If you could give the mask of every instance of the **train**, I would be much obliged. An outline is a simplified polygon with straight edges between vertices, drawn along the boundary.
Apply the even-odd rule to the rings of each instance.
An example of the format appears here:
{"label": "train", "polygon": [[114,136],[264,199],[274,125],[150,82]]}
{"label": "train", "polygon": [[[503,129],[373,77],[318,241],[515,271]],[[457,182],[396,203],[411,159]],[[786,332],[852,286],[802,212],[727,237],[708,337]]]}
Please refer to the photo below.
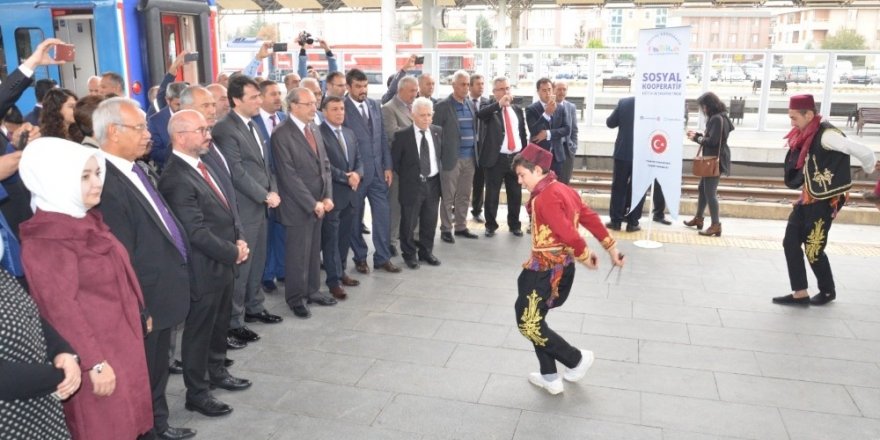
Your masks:
{"label": "train", "polygon": [[[218,18],[215,0],[0,0],[0,81],[29,56],[37,45],[45,39],[55,37],[74,45],[76,49],[75,61],[57,66],[44,66],[37,69],[35,79],[50,78],[79,96],[88,94],[87,82],[91,76],[110,71],[118,73],[124,78],[128,96],[140,102],[146,108],[148,91],[151,86],[160,84],[175,56],[183,50],[199,53],[199,61],[185,64],[177,73],[178,80],[194,83],[208,83],[214,80],[219,72]],[[28,112],[36,102],[31,88],[17,104],[24,113]]]}

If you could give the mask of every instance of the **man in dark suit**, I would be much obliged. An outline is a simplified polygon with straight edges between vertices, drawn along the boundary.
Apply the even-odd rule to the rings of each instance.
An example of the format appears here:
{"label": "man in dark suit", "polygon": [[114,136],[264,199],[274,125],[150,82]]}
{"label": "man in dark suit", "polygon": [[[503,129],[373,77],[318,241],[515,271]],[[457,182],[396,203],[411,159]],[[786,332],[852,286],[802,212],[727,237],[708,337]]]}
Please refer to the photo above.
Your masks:
{"label": "man in dark suit", "polygon": [[475,161],[477,133],[476,128],[476,110],[472,102],[468,100],[469,76],[467,72],[460,70],[453,75],[453,93],[446,98],[436,103],[434,110],[433,124],[442,128],[441,157],[442,161],[441,180],[442,203],[440,209],[441,239],[448,243],[454,243],[453,230],[455,235],[475,240],[478,236],[467,229],[467,213],[470,206],[470,198],[476,161]]}
{"label": "man in dark suit", "polygon": [[167,105],[148,119],[148,126],[153,143],[149,153],[150,158],[160,174],[171,152],[170,140],[167,128],[171,117],[173,113],[179,110],[179,98],[181,93],[189,84],[185,82],[173,82],[167,85],[164,97]]}
{"label": "man in dark suit", "polygon": [[[477,162],[473,178],[471,204],[472,207],[471,212],[476,223],[484,223],[484,219],[482,215],[484,203],[485,179],[484,171]],[[477,112],[482,108],[490,104],[490,99],[483,97],[485,82],[484,77],[479,74],[475,74],[470,77],[468,98],[474,105]],[[476,143],[476,157],[479,158],[482,146],[481,142],[483,135],[483,128],[479,117],[476,121],[477,138]]]}
{"label": "man in dark suit", "polygon": [[344,273],[341,255],[347,252],[350,245],[350,236],[355,225],[357,189],[364,171],[358,152],[357,138],[351,130],[343,126],[345,114],[344,99],[339,97],[327,97],[324,102],[324,111],[325,119],[320,128],[330,166],[332,182],[332,198],[334,207],[329,213],[325,213],[322,226],[322,246],[323,260],[326,273],[326,284],[335,299],[346,299],[347,293],[342,286],[355,286],[360,283]]}
{"label": "man in dark suit", "polygon": [[193,437],[196,431],[168,426],[169,411],[165,395],[169,371],[169,351],[173,327],[184,322],[190,307],[189,251],[183,226],[169,209],[168,204],[157,191],[155,177],[146,164],[136,161],[147,152],[150,135],[145,126],[145,118],[137,102],[126,98],[114,98],[102,102],[92,115],[93,125],[106,165],[104,189],[99,207],[106,223],[115,237],[125,246],[142,290],[146,308],[152,318],[153,330],[144,339],[152,396],[155,434],[164,439],[180,439]]}
{"label": "man in dark suit", "polygon": [[285,268],[288,275],[285,287],[285,301],[298,318],[308,318],[311,314],[307,304],[313,302],[323,305],[334,305],[337,301],[319,291],[320,283],[321,227],[324,216],[334,208],[329,164],[320,131],[312,124],[317,102],[312,92],[304,88],[294,88],[287,95],[291,117],[280,126],[272,136],[271,143],[278,173],[279,190],[285,201],[279,209],[279,219],[286,228],[286,240],[287,244]]}
{"label": "man in dark suit", "polygon": [[[431,124],[433,116],[433,104],[428,98],[420,97],[414,101],[412,111],[413,125],[397,132],[392,143],[392,154],[395,170],[400,178],[401,225],[400,230],[401,251],[408,268],[418,269],[420,260],[434,266],[440,265],[440,261],[433,254],[433,245],[438,216],[438,208],[441,190],[440,186],[441,142],[441,128]],[[419,229],[419,239],[415,239],[414,235],[417,225]]]}
{"label": "man in dark suit", "polygon": [[199,158],[207,153],[211,138],[209,125],[201,114],[193,110],[182,110],[171,117],[169,128],[173,150],[159,184],[159,188],[186,231],[190,244],[190,310],[185,323],[182,341],[182,350],[186,391],[186,409],[199,412],[207,416],[219,416],[231,413],[232,407],[214,398],[209,388],[217,387],[232,391],[244,390],[252,386],[250,381],[232,376],[224,365],[227,328],[236,271],[236,267],[249,257],[248,244],[241,239],[242,233],[236,228],[232,203],[219,184],[219,178]]}
{"label": "man in dark suit", "polygon": [[239,75],[229,79],[228,98],[231,111],[213,126],[212,136],[227,162],[235,188],[244,239],[251,251],[251,255],[239,268],[240,273],[236,281],[228,334],[242,342],[258,341],[259,336],[244,325],[243,319],[271,323],[281,322],[281,318],[268,313],[263,305],[264,297],[260,286],[266,258],[267,223],[267,208],[275,208],[282,202],[276,191],[275,178],[269,167],[268,144],[260,133],[252,119],[258,116],[262,100],[258,84],[248,77]]}
{"label": "man in dark suit", "polygon": [[[284,264],[285,232],[283,225],[278,222],[276,209],[270,209],[267,227],[267,256],[261,280],[263,288],[266,292],[273,292],[277,290],[276,279],[283,282],[285,278]],[[268,142],[273,132],[287,116],[282,110],[282,94],[279,86],[275,81],[267,80],[259,83],[262,102],[259,112],[259,116],[252,119],[262,135],[264,140]],[[267,151],[270,168],[274,174],[276,169],[272,160],[271,147]]]}
{"label": "man in dark suit", "polygon": [[44,40],[37,46],[29,57],[17,68],[8,75],[7,78],[0,83],[0,119],[3,119],[10,108],[15,105],[18,100],[27,89],[33,81],[34,72],[36,68],[43,65],[64,64],[64,61],[56,61],[49,53],[51,48],[58,44],[65,44],[62,40],[54,38],[50,38]]}
{"label": "man in dark suit", "polygon": [[[345,101],[345,112],[344,125],[352,130],[356,136],[364,172],[362,181],[358,187],[357,208],[362,219],[365,205],[365,199],[369,199],[372,218],[372,235],[374,247],[373,263],[375,269],[382,269],[391,273],[397,273],[401,270],[390,261],[390,206],[388,200],[389,187],[393,180],[391,157],[389,143],[383,127],[383,118],[379,103],[375,100],[367,98],[367,76],[359,69],[352,69],[346,75],[346,84],[348,91]],[[366,243],[360,233],[360,225],[356,224],[351,235],[351,246],[357,271],[366,275],[369,271],[366,261],[368,250]],[[347,257],[347,253],[340,256],[343,262]]]}
{"label": "man in dark suit", "polygon": [[[400,80],[395,79],[396,93],[382,107],[383,123],[388,142],[393,142],[394,134],[404,128],[412,125],[411,112],[411,106],[418,93],[418,86],[416,78],[412,76],[403,76]],[[389,191],[389,203],[391,207],[391,255],[396,256],[396,249],[399,245],[399,236],[401,216],[399,201],[399,179],[395,176]],[[410,62],[414,62],[414,57],[410,57]]]}
{"label": "man in dark suit", "polygon": [[57,87],[57,83],[52,79],[41,79],[36,81],[34,89],[35,89],[35,95],[36,103],[31,112],[24,116],[24,121],[30,123],[35,126],[40,126],[40,116],[42,108],[42,102],[47,92],[53,88]]}
{"label": "man in dark suit", "polygon": [[571,133],[563,138],[563,144],[567,153],[566,158],[562,166],[558,181],[568,184],[571,179],[573,171],[575,156],[577,152],[578,144],[578,119],[577,108],[573,103],[566,100],[568,88],[567,83],[563,81],[557,81],[554,85],[553,89],[557,106],[563,107],[568,118]]}
{"label": "man in dark suit", "polygon": [[523,110],[512,102],[511,90],[507,78],[499,77],[493,80],[493,90],[494,101],[480,110],[477,115],[481,122],[482,132],[480,155],[478,159],[479,165],[485,171],[487,188],[485,205],[486,215],[486,237],[493,237],[499,226],[497,222],[497,215],[502,182],[505,186],[508,208],[507,222],[510,232],[519,237],[523,235],[519,218],[521,207],[521,189],[516,175],[511,167],[514,157],[528,144]]}
{"label": "man in dark suit", "polygon": [[539,100],[528,107],[525,112],[532,143],[533,142],[552,153],[553,157],[551,168],[557,175],[562,175],[562,167],[569,153],[564,140],[570,135],[571,129],[565,107],[557,105],[553,91],[553,85],[550,79],[542,78],[537,81],[536,86]]}

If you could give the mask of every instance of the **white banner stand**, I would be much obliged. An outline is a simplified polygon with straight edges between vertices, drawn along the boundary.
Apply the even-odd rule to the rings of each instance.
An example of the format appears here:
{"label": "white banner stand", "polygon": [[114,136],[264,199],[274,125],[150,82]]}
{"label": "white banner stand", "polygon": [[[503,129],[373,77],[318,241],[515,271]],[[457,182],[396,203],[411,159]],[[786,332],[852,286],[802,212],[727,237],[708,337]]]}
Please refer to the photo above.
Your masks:
{"label": "white banner stand", "polygon": [[[642,240],[638,240],[633,243],[637,247],[647,249],[655,249],[660,248],[664,245],[658,241],[651,240],[652,231],[653,227],[653,220],[648,223],[647,234],[646,239]],[[652,182],[650,189],[651,201],[650,206],[648,212],[651,213],[653,212],[654,197],[654,182]]]}

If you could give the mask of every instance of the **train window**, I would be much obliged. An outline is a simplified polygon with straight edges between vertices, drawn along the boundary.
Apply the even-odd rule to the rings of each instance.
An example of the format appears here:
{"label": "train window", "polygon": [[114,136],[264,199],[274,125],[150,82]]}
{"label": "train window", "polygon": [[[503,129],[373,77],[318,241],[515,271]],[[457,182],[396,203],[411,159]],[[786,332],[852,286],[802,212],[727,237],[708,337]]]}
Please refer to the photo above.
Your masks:
{"label": "train window", "polygon": [[2,32],[0,32],[0,82],[5,81],[7,77],[7,73],[6,56],[2,36]]}
{"label": "train window", "polygon": [[[42,29],[38,28],[16,28],[14,33],[15,37],[15,45],[20,65],[33,53],[33,49],[45,38]],[[47,65],[36,68],[34,77],[35,79],[48,78],[49,76]]]}
{"label": "train window", "polygon": [[[177,54],[184,50],[191,52],[198,52],[200,49],[197,43],[197,20],[192,16],[187,15],[163,14],[161,16],[163,44],[164,46],[166,69],[170,66]],[[184,81],[194,84],[199,83],[199,63],[186,63],[178,73],[177,78],[178,81]]]}

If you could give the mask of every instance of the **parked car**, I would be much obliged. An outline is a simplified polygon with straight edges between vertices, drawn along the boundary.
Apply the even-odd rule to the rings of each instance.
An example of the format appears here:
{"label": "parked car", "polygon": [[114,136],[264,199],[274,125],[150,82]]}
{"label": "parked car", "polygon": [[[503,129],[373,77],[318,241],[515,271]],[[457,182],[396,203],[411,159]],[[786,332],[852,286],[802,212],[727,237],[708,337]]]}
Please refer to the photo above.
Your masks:
{"label": "parked car", "polygon": [[747,79],[746,75],[741,67],[737,65],[725,65],[718,70],[717,77],[719,81],[731,82],[736,81],[743,81]]}
{"label": "parked car", "polygon": [[783,69],[783,74],[786,81],[798,83],[806,83],[810,82],[809,72],[808,74],[809,69],[807,66],[799,65],[791,65],[793,66],[788,66]]}
{"label": "parked car", "polygon": [[847,74],[842,77],[842,82],[849,84],[860,84],[869,85],[875,83],[875,78],[877,78],[877,73],[866,68],[855,68],[853,71]]}

